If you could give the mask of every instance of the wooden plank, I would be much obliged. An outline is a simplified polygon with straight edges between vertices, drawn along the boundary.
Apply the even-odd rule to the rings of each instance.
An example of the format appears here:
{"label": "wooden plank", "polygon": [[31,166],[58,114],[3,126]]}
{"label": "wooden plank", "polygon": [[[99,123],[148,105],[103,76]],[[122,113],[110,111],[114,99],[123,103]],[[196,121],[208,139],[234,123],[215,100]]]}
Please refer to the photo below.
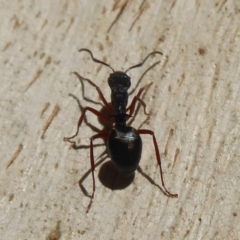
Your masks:
{"label": "wooden plank", "polygon": [[[55,3],[45,0],[36,2],[26,1],[2,1],[0,11],[1,31],[0,46],[1,50],[0,73],[1,77],[0,124],[1,140],[0,149],[0,191],[1,195],[0,226],[0,239],[194,239],[240,239],[239,211],[240,195],[238,190],[240,157],[239,139],[240,99],[239,77],[240,73],[239,60],[240,45],[239,38],[240,6],[238,1],[138,1],[92,1],[59,1]],[[102,106],[98,104],[99,98],[95,88],[86,83],[81,83],[71,72],[76,71],[83,76],[92,80],[101,88],[106,98],[110,101],[110,90],[107,83],[109,69],[92,62],[88,53],[78,53],[78,48],[91,48],[96,58],[104,60],[117,70],[123,70],[139,62],[152,50],[163,51],[163,57],[156,56],[148,60],[142,68],[129,71],[132,81],[132,90],[153,82],[144,97],[150,117],[146,116],[141,108],[132,123],[133,127],[154,130],[162,157],[162,164],[166,186],[170,191],[179,195],[178,199],[168,198],[151,181],[160,184],[159,173],[151,137],[144,136],[142,158],[140,165],[143,172],[136,172],[133,181],[127,182],[114,171],[105,152],[105,144],[98,140],[94,153],[97,162],[106,161],[96,166],[96,192],[92,207],[87,215],[86,209],[92,189],[89,154],[89,139],[96,131],[108,128],[92,114],[88,114],[76,140],[80,148],[74,149],[62,138],[74,134],[82,108],[88,106],[101,110]],[[160,60],[159,64],[149,71],[138,84],[140,76],[150,65]],[[20,145],[21,151],[12,162],[11,159]],[[41,138],[46,125],[47,130]],[[10,160],[12,164],[6,169]]]}

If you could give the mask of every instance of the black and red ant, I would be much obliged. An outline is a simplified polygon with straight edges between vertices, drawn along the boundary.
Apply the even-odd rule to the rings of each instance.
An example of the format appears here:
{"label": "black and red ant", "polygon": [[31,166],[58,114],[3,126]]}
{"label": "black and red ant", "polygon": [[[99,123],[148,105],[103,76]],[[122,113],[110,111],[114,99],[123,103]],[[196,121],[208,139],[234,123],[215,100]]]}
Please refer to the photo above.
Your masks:
{"label": "black and red ant", "polygon": [[140,161],[142,150],[142,141],[140,135],[147,134],[152,136],[156,156],[159,167],[162,186],[164,190],[164,194],[170,197],[178,197],[178,195],[170,193],[166,188],[164,183],[161,164],[161,159],[156,139],[153,131],[145,129],[136,129],[127,125],[127,120],[131,117],[134,112],[137,100],[144,108],[144,113],[146,114],[146,105],[141,98],[141,94],[153,83],[151,83],[141,88],[133,99],[130,105],[127,108],[128,100],[128,90],[131,85],[130,77],[126,73],[131,69],[141,67],[150,56],[156,54],[163,55],[160,51],[155,51],[148,54],[142,62],[132,66],[124,72],[120,71],[116,71],[108,64],[93,57],[92,51],[84,48],[79,50],[79,52],[84,51],[89,53],[93,61],[109,67],[113,71],[108,78],[108,84],[111,89],[111,105],[107,102],[103,94],[98,86],[90,80],[81,76],[76,72],[74,72],[80,79],[88,81],[91,85],[95,87],[105,107],[112,112],[112,116],[106,116],[93,108],[89,107],[85,107],[79,119],[76,133],[73,136],[64,138],[65,141],[75,144],[71,139],[77,136],[81,125],[87,111],[90,111],[98,117],[110,123],[114,123],[114,126],[110,133],[100,133],[96,134],[90,138],[90,156],[91,168],[93,183],[93,190],[90,202],[88,206],[87,211],[90,209],[95,191],[95,182],[94,171],[95,167],[93,149],[93,141],[98,138],[107,139],[108,150],[111,158],[119,172],[124,175],[128,176],[134,173],[138,166]]}

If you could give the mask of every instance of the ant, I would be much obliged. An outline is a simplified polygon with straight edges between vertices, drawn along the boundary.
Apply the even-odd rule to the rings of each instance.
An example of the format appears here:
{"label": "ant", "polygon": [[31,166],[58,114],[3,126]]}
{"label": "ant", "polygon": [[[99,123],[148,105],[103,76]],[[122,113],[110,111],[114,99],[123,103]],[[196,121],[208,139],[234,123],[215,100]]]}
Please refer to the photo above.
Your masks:
{"label": "ant", "polygon": [[[152,136],[156,156],[160,171],[161,183],[164,190],[164,194],[170,197],[178,198],[178,194],[172,194],[166,189],[163,178],[161,163],[161,159],[156,139],[153,131],[145,129],[136,129],[127,125],[127,120],[131,117],[134,112],[136,103],[137,101],[143,106],[145,115],[149,115],[146,112],[146,105],[141,98],[142,92],[147,89],[152,83],[152,82],[139,90],[137,94],[133,99],[130,105],[127,108],[128,100],[128,90],[131,85],[130,77],[126,73],[131,69],[141,67],[149,57],[155,54],[163,54],[158,51],[154,51],[147,55],[143,61],[130,67],[124,72],[120,71],[116,71],[107,63],[95,58],[90,50],[82,47],[78,52],[88,52],[94,62],[99,63],[108,67],[114,72],[110,74],[108,80],[108,84],[111,89],[111,104],[107,102],[102,92],[98,86],[89,79],[83,77],[76,72],[73,73],[79,78],[88,82],[95,87],[105,107],[112,112],[112,116],[106,116],[92,107],[85,107],[79,119],[76,133],[70,137],[66,137],[63,139],[75,145],[75,141],[70,140],[78,135],[80,127],[87,111],[90,111],[98,117],[114,125],[110,133],[104,133],[104,132],[96,134],[90,138],[90,159],[93,185],[93,189],[90,202],[87,208],[87,212],[89,211],[94,197],[95,189],[95,180],[94,173],[95,167],[93,149],[93,141],[96,139],[107,139],[108,149],[111,159],[120,173],[126,176],[132,175],[138,167],[140,161],[142,150],[142,141],[140,135],[148,134]],[[155,65],[160,62],[156,62],[152,67]]]}

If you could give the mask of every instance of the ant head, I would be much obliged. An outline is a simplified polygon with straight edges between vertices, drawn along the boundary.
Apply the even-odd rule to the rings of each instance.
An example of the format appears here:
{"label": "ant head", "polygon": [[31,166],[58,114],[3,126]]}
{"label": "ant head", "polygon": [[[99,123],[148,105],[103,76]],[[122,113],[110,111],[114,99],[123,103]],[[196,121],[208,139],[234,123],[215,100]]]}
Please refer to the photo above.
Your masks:
{"label": "ant head", "polygon": [[108,83],[110,88],[113,89],[118,86],[121,85],[125,90],[126,91],[130,88],[131,84],[130,78],[125,72],[117,71],[112,73],[111,73],[108,79]]}

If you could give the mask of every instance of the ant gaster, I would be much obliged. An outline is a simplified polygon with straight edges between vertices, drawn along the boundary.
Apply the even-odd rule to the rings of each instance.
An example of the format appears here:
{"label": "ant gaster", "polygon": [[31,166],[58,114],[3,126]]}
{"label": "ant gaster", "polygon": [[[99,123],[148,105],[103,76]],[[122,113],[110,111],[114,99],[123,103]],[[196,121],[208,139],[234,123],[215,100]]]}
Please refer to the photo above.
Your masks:
{"label": "ant gaster", "polygon": [[[84,51],[89,53],[93,61],[109,67],[113,71],[108,78],[108,84],[111,89],[111,104],[108,103],[105,98],[99,87],[89,79],[82,77],[76,72],[73,73],[80,79],[88,81],[91,85],[95,87],[105,107],[113,113],[111,116],[106,116],[93,108],[89,107],[85,107],[79,119],[76,133],[71,137],[64,138],[65,141],[75,144],[71,139],[77,136],[81,125],[87,111],[89,111],[107,122],[114,123],[114,127],[110,133],[100,133],[96,134],[90,138],[90,156],[91,168],[93,183],[93,190],[90,202],[87,209],[87,213],[91,206],[95,191],[95,182],[94,171],[95,167],[93,151],[93,141],[98,138],[107,139],[109,153],[112,160],[120,173],[127,176],[133,174],[137,168],[141,157],[142,147],[142,141],[140,135],[147,134],[152,136],[156,156],[159,167],[162,186],[164,190],[164,194],[170,197],[178,197],[178,195],[170,193],[165,186],[162,174],[161,159],[156,139],[153,131],[145,129],[136,129],[127,125],[127,120],[132,116],[137,100],[144,108],[144,112],[146,115],[146,105],[141,98],[142,92],[148,88],[152,83],[152,82],[139,90],[137,94],[133,99],[130,105],[127,108],[128,100],[128,90],[131,85],[130,77],[126,73],[131,69],[142,66],[151,55],[158,54],[162,55],[162,53],[158,51],[152,52],[146,56],[144,60],[140,63],[130,67],[124,72],[120,71],[116,71],[108,64],[93,57],[92,51],[84,48],[79,50],[79,52]],[[159,61],[152,65],[155,66]]]}

